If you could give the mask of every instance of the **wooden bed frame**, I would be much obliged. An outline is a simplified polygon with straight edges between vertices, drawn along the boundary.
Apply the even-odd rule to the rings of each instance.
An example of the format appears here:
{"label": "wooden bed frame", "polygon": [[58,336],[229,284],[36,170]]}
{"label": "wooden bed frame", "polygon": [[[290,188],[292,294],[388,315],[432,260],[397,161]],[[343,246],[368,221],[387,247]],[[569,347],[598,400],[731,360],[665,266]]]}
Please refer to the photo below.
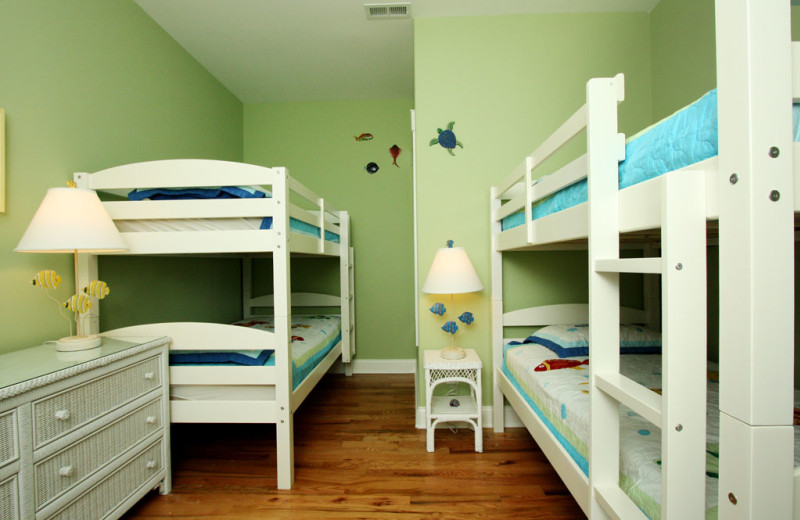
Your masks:
{"label": "wooden bed frame", "polygon": [[[716,0],[719,156],[619,191],[617,186],[618,162],[624,158],[624,137],[617,133],[616,105],[624,99],[623,77],[592,79],[587,85],[587,102],[499,185],[491,189],[492,219],[492,291],[495,431],[503,431],[503,396],[510,402],[589,518],[646,518],[619,487],[619,440],[617,406],[622,402],[662,429],[662,518],[704,518],[705,400],[695,398],[705,393],[705,364],[697,352],[705,352],[706,320],[705,286],[706,222],[718,222],[720,298],[720,472],[718,506],[720,518],[791,518],[800,478],[794,477],[793,461],[794,253],[794,214],[800,210],[800,198],[793,195],[800,182],[800,149],[791,136],[791,100],[800,98],[800,51],[790,40],[790,6],[787,0]],[[576,318],[567,314],[545,319],[531,311],[503,312],[502,254],[509,251],[585,247],[589,248],[589,322],[591,326],[591,430],[588,480],[527,405],[502,372],[504,327],[571,322]],[[619,272],[660,274],[663,343],[663,397],[619,375]],[[530,204],[584,177],[589,179],[588,202],[531,222]],[[588,153],[537,184],[538,165],[585,129]],[[619,259],[620,239],[660,239],[661,257]],[[502,232],[501,219],[524,208],[527,224]]]}
{"label": "wooden bed frame", "polygon": [[[233,162],[206,160],[166,160],[125,165],[93,173],[75,173],[74,178],[79,187],[121,195],[133,189],[227,186],[253,186],[271,193],[271,198],[243,199],[109,201],[103,203],[113,220],[251,218],[273,217],[271,229],[214,231],[154,231],[121,233],[129,248],[127,255],[236,255],[243,259],[243,318],[251,315],[255,307],[272,307],[274,311],[275,333],[230,325],[207,323],[169,323],[140,325],[107,332],[111,336],[149,335],[168,336],[172,339],[170,350],[275,350],[275,367],[170,367],[171,385],[240,385],[275,388],[275,400],[245,401],[171,401],[171,422],[244,422],[275,423],[277,429],[278,489],[290,489],[294,480],[293,413],[334,362],[341,357],[347,374],[352,374],[350,362],[355,352],[354,330],[353,253],[349,238],[349,216],[347,212],[335,210],[323,199],[289,176],[285,168],[269,168]],[[335,307],[342,318],[342,339],[294,391],[290,351],[292,307]],[[338,258],[340,266],[340,295],[334,296],[311,293],[291,293],[290,254],[297,254]],[[251,290],[252,258],[261,256],[272,257],[274,295],[253,298]],[[290,227],[290,218],[339,234],[339,243],[326,240],[321,230],[319,239],[293,232]],[[78,287],[97,277],[97,259],[95,255],[81,254],[78,258]],[[87,318],[90,333],[99,330],[97,310]],[[298,205],[313,206],[314,213]]]}

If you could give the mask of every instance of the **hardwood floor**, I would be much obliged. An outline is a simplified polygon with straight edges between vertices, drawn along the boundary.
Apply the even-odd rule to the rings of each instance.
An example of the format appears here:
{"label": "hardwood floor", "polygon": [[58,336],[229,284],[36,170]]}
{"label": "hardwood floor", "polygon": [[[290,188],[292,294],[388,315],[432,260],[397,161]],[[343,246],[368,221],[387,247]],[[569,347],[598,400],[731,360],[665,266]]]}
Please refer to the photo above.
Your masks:
{"label": "hardwood floor", "polygon": [[474,453],[474,434],[469,429],[436,431],[436,452],[427,453],[425,430],[416,429],[413,375],[355,375],[350,377],[327,374],[295,415],[295,483],[291,491],[276,490],[275,425],[172,425],[173,492],[165,497],[152,492],[122,519],[135,520],[170,518],[227,519],[398,518],[579,519],[585,517],[525,428],[508,429],[501,435],[484,428],[484,453]]}

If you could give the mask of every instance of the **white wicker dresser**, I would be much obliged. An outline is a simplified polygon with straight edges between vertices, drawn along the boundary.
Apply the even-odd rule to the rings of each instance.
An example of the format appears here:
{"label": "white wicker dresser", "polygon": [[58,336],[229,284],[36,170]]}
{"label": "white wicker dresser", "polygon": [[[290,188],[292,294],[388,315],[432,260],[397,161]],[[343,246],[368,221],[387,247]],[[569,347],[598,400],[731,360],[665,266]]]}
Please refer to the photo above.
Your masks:
{"label": "white wicker dresser", "polygon": [[0,519],[5,520],[86,520],[118,518],[143,496],[156,487],[165,494],[171,487],[169,437],[169,415],[167,338],[104,338],[101,347],[84,352],[60,353],[50,346],[40,346],[0,355]]}

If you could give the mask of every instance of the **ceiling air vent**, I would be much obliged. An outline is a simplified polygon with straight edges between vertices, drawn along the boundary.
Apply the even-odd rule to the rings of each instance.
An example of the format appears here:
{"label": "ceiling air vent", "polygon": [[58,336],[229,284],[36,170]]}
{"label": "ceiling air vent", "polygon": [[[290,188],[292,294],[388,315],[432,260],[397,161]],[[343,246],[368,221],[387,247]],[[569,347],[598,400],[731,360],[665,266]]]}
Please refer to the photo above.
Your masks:
{"label": "ceiling air vent", "polygon": [[397,19],[410,18],[411,16],[411,4],[407,2],[401,2],[397,3],[364,4],[367,20]]}

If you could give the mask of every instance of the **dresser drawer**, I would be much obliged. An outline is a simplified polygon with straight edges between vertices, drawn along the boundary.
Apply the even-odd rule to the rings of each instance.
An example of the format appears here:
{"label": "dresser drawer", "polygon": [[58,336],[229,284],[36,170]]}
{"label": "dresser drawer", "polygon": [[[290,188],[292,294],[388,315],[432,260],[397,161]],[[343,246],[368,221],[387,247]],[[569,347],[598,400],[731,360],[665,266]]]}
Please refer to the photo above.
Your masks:
{"label": "dresser drawer", "polygon": [[10,478],[0,483],[0,519],[7,520],[5,519],[14,520],[19,519],[18,492],[17,476],[15,475]]}
{"label": "dresser drawer", "polygon": [[[0,415],[0,467],[16,459],[18,452],[17,418],[15,409]],[[0,516],[0,519],[5,517]]]}
{"label": "dresser drawer", "polygon": [[161,382],[161,357],[157,356],[140,362],[136,364],[106,375],[65,391],[40,400],[33,403],[33,416],[36,448],[82,425],[95,418],[160,386]]}
{"label": "dresser drawer", "polygon": [[163,468],[162,451],[162,442],[159,441],[134,458],[108,477],[52,516],[47,518],[59,520],[76,520],[101,519],[132,495]]}
{"label": "dresser drawer", "polygon": [[162,425],[162,399],[160,398],[135,410],[114,422],[35,465],[35,485],[36,509],[40,508],[50,501],[73,487],[139,442],[160,429]]}

